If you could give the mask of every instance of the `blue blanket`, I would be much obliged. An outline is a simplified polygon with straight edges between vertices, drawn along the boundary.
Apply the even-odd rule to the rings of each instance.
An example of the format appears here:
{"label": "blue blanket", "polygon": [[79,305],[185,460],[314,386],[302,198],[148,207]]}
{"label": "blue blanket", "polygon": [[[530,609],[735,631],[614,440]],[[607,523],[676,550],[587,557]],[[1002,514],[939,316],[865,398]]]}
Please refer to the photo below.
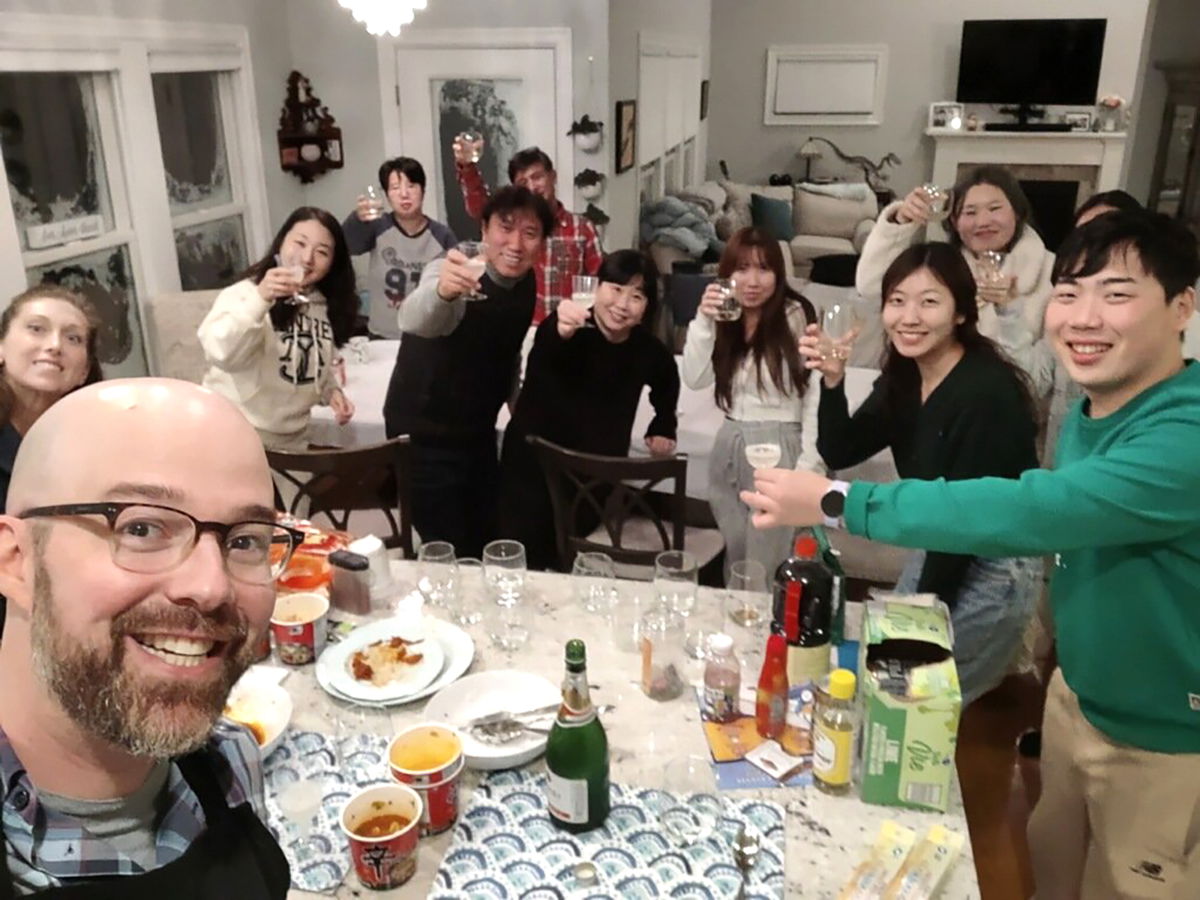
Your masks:
{"label": "blue blanket", "polygon": [[669,196],[642,206],[640,214],[640,238],[645,245],[656,242],[680,249],[698,260],[708,249],[719,255],[725,246],[717,236],[713,224],[709,221],[700,207],[686,202],[677,197]]}

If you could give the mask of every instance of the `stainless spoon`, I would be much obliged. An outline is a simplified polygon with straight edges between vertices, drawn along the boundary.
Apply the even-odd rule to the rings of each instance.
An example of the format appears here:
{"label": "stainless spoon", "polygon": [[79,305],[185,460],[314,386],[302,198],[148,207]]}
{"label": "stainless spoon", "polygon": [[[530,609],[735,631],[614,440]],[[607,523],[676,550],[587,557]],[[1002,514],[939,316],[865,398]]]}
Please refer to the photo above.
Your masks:
{"label": "stainless spoon", "polygon": [[742,825],[734,839],[732,849],[734,861],[741,873],[742,880],[736,900],[744,900],[750,871],[756,863],[761,847],[761,836],[757,829],[752,826]]}
{"label": "stainless spoon", "polygon": [[[545,725],[534,725],[524,718],[510,717],[497,721],[486,721],[481,724],[472,725],[464,729],[484,743],[495,745],[509,743],[529,733],[548,735],[552,722]],[[605,704],[597,707],[597,715],[603,715],[616,708],[614,704]]]}

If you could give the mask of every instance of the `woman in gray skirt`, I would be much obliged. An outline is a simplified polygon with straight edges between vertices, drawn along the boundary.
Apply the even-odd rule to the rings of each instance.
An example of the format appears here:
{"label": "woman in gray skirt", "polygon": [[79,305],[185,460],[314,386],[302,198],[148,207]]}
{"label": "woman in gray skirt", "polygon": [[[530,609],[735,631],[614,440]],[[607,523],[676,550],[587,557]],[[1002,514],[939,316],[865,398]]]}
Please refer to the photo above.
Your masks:
{"label": "woman in gray skirt", "polygon": [[797,345],[807,325],[816,321],[812,304],[788,288],[780,243],[763,229],[749,227],[736,232],[728,243],[718,266],[719,277],[733,280],[738,319],[724,319],[725,291],[715,283],[707,287],[687,334],[681,370],[684,383],[695,390],[713,385],[717,404],[726,413],[726,421],[717,434],[710,460],[710,506],[725,542],[727,565],[742,558],[761,561],[769,575],[790,552],[792,529],[780,528],[760,532],[750,527],[747,507],[738,499],[739,491],[753,486],[752,460],[759,465],[816,469],[823,467],[816,446],[819,394],[803,364]]}

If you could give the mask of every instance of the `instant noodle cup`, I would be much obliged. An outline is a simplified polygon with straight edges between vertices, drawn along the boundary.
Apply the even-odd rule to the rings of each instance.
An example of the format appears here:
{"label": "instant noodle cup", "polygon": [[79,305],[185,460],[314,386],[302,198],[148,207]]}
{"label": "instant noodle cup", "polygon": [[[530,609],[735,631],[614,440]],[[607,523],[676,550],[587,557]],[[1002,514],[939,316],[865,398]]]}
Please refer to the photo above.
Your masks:
{"label": "instant noodle cup", "polygon": [[350,798],[343,808],[340,818],[341,826],[348,839],[354,870],[364,887],[380,890],[393,889],[406,883],[416,871],[419,828],[423,807],[421,798],[416,791],[402,784],[381,784],[365,788]]}
{"label": "instant noodle cup", "polygon": [[394,781],[409,786],[421,795],[425,807],[419,829],[423,835],[437,834],[451,827],[457,821],[459,810],[459,779],[465,764],[461,738],[455,730],[442,724],[425,723],[407,728],[394,737],[388,748],[389,768]]}
{"label": "instant noodle cup", "polygon": [[327,614],[329,607],[328,596],[313,591],[278,595],[271,619],[271,630],[281,662],[293,665],[303,665],[314,661],[324,648],[326,640]]}

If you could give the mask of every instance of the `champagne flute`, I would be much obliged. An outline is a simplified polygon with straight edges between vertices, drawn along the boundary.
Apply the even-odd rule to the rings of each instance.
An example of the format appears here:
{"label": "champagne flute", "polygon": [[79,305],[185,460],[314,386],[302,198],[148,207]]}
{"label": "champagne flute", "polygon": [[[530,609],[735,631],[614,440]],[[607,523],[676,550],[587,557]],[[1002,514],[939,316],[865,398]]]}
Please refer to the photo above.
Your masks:
{"label": "champagne flute", "polygon": [[527,565],[525,548],[519,541],[500,539],[488,543],[484,548],[482,556],[484,579],[495,603],[502,607],[513,607],[520,603],[524,591]]}
{"label": "champagne flute", "polygon": [[[599,282],[597,276],[575,275],[573,279],[572,301],[587,311],[592,310],[595,302],[595,297]],[[596,328],[593,318],[590,317],[584,321],[583,327]]]}
{"label": "champagne flute", "polygon": [[600,552],[581,552],[576,555],[572,571],[572,580],[576,598],[587,612],[607,614],[613,607],[616,591],[616,578],[614,562],[608,554]]}
{"label": "champagne flute", "polygon": [[418,564],[419,574],[418,589],[432,607],[449,607],[450,599],[455,595],[457,570],[455,550],[451,543],[443,541],[434,541],[423,544],[418,551]]}
{"label": "champagne flute", "polygon": [[[467,257],[466,268],[476,280],[482,279],[486,271],[487,263],[487,249],[486,244],[480,241],[465,241],[458,244],[456,248]],[[463,295],[463,299],[472,300],[486,300],[486,295],[480,290],[475,290]]]}
{"label": "champagne flute", "polygon": [[[292,251],[276,254],[275,260],[277,265],[287,270],[289,275],[299,284],[303,285],[306,269],[299,251]],[[300,305],[309,303],[308,298],[302,293],[298,292],[281,301],[288,305]]]}

